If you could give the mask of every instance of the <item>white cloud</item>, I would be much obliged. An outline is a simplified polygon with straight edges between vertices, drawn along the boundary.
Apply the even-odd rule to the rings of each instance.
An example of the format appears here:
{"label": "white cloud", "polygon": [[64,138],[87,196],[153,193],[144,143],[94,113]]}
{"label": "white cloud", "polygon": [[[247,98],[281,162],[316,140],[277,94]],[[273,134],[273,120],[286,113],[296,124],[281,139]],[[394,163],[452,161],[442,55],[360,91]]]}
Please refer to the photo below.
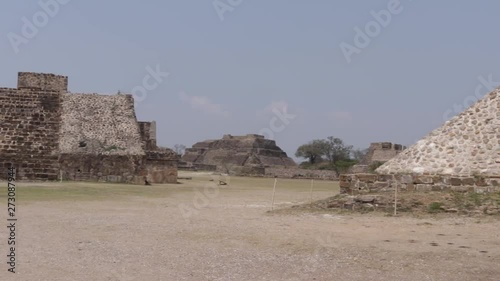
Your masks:
{"label": "white cloud", "polygon": [[201,111],[207,114],[216,115],[226,117],[230,116],[229,112],[223,109],[223,105],[214,103],[207,97],[201,96],[189,96],[183,92],[179,94],[180,100],[190,105],[193,109]]}

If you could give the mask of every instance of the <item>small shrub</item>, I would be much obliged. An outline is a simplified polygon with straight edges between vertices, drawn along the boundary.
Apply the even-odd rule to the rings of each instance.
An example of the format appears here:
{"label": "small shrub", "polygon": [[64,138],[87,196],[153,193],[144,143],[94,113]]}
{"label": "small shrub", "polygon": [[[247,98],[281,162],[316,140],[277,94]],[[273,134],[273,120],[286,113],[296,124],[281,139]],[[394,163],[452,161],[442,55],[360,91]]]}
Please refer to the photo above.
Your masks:
{"label": "small shrub", "polygon": [[432,202],[428,207],[428,212],[431,213],[437,213],[442,211],[443,203],[439,202]]}
{"label": "small shrub", "polygon": [[476,205],[474,206],[481,206],[482,202],[482,196],[479,194],[475,192],[473,192],[469,194],[469,197],[472,202]]}
{"label": "small shrub", "polygon": [[339,174],[346,173],[348,172],[350,168],[358,163],[356,160],[341,160],[334,163],[332,168]]}

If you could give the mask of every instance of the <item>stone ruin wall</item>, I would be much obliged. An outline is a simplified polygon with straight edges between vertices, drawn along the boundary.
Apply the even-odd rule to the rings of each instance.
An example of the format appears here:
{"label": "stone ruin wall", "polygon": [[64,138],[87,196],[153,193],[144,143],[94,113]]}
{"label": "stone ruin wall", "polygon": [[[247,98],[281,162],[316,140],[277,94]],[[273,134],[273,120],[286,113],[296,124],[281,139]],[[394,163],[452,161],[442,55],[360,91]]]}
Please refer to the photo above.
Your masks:
{"label": "stone ruin wall", "polygon": [[[171,151],[158,149],[156,142],[156,122],[137,122],[132,95],[116,95],[110,96],[94,94],[65,94],[63,101],[63,119],[60,142],[61,154],[60,161],[63,179],[116,182],[143,183],[145,178],[152,183],[177,183],[177,158]],[[79,155],[84,155],[80,160]]]}
{"label": "stone ruin wall", "polygon": [[399,144],[394,144],[390,142],[379,142],[375,143],[371,143],[367,153],[360,163],[352,167],[350,173],[356,174],[357,173],[369,173],[372,165],[376,163],[384,163],[390,160],[400,154],[406,147]]}
{"label": "stone ruin wall", "polygon": [[[154,183],[177,183],[177,158],[171,150],[156,148],[156,126],[150,122],[137,122],[135,114],[133,98],[129,95],[108,96],[93,94],[67,94],[68,77],[50,74],[30,73],[19,73],[18,82],[18,89],[0,88],[0,166],[6,168],[13,165],[17,168],[19,180],[56,180],[61,177],[65,180],[80,180],[143,183],[145,178]],[[148,127],[148,132],[140,130],[140,126]],[[0,179],[6,179],[6,173],[0,173]]]}
{"label": "stone ruin wall", "polygon": [[341,193],[354,194],[377,192],[394,192],[397,186],[398,192],[417,192],[440,191],[449,191],[464,192],[471,191],[480,193],[491,192],[496,192],[500,191],[500,176],[464,176],[442,175],[397,174],[388,175],[372,174],[346,174],[340,176],[340,183]]}
{"label": "stone ruin wall", "polygon": [[18,75],[18,82],[17,89],[29,89],[45,91],[68,92],[68,77],[52,74],[35,73],[27,72],[19,72]]}
{"label": "stone ruin wall", "polygon": [[367,165],[369,165],[375,162],[386,162],[390,160],[396,156],[403,151],[403,150],[407,148],[399,144],[394,144],[390,142],[381,142],[377,143],[372,143],[367,154],[361,163]]}
{"label": "stone ruin wall", "polygon": [[177,183],[177,160],[165,152],[159,151],[147,151],[145,156],[137,155],[101,155],[85,154],[64,154],[59,158],[63,179],[67,180],[84,181],[125,183],[144,184],[145,178],[151,183]]}
{"label": "stone ruin wall", "polygon": [[62,116],[60,144],[60,152],[63,154],[78,154],[82,153],[91,154],[120,155],[145,155],[142,144],[138,123],[135,114],[133,96],[125,95],[109,95],[64,93],[62,96]]}
{"label": "stone ruin wall", "polygon": [[156,123],[157,122],[154,121],[150,122],[138,122],[141,138],[142,145],[143,149],[148,150],[154,150],[157,148],[156,129]]}
{"label": "stone ruin wall", "polygon": [[[58,176],[58,143],[61,115],[61,91],[66,91],[67,77],[52,75],[44,80],[38,75],[32,75],[28,73],[19,73],[18,88],[0,88],[0,166],[6,171],[13,163],[17,169],[17,178],[21,180],[55,180]],[[0,172],[0,179],[6,179],[6,172]]]}
{"label": "stone ruin wall", "polygon": [[338,180],[337,172],[329,170],[314,170],[295,168],[280,168],[270,167],[265,169],[265,177],[273,177],[293,179],[310,179],[327,180],[334,181]]}

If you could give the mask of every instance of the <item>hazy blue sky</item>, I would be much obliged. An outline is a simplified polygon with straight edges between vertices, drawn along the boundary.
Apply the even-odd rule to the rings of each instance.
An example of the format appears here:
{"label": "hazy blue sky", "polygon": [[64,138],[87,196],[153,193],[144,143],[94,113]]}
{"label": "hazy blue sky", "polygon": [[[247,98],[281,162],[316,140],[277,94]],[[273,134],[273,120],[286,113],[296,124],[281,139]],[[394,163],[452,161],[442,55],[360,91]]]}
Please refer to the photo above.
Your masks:
{"label": "hazy blue sky", "polygon": [[[352,61],[348,63],[340,47],[341,42],[354,45],[355,27],[363,29],[375,18],[370,11],[387,10],[391,1],[273,0],[243,0],[220,18],[211,0],[159,0],[125,1],[73,0],[62,6],[44,24],[43,11],[38,1],[3,1],[0,5],[0,86],[15,87],[18,71],[50,72],[69,76],[70,91],[114,94],[119,91],[131,93],[134,87],[142,85],[148,66],[170,73],[169,77],[148,93],[146,98],[136,105],[138,120],[157,120],[159,144],[166,146],[182,143],[189,146],[198,141],[220,137],[226,133],[236,134],[258,133],[265,128],[269,128],[274,116],[271,109],[278,108],[296,116],[283,131],[274,134],[279,145],[292,156],[298,146],[310,140],[334,135],[359,148],[367,147],[370,142],[388,141],[410,145],[444,122],[443,115],[452,116],[459,112],[453,106],[461,105],[468,96],[472,96],[479,84],[478,76],[500,81],[499,1],[447,1],[401,0],[397,15],[393,13],[390,22],[371,38],[371,42],[351,57]],[[31,39],[23,35],[23,17],[33,23],[34,16],[41,27]],[[11,43],[13,33],[25,38],[16,54]],[[483,96],[488,90],[483,86],[479,91]]]}

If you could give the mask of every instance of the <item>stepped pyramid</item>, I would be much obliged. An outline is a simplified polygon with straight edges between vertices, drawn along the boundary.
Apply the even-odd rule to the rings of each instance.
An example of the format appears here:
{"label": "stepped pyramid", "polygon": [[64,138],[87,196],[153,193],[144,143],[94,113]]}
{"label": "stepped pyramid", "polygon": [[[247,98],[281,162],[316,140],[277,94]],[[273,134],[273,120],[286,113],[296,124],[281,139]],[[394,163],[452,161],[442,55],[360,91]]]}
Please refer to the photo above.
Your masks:
{"label": "stepped pyramid", "polygon": [[445,123],[442,127],[436,129],[417,143],[387,162],[375,171],[380,174],[419,174],[464,176],[479,175],[500,176],[500,88],[498,88],[466,110]]}
{"label": "stepped pyramid", "polygon": [[243,167],[252,167],[256,166],[263,167],[296,167],[296,163],[278,146],[274,140],[269,140],[260,135],[253,135],[239,136],[225,135],[222,139],[216,140],[209,140],[195,144],[192,148],[187,148],[182,160],[193,165],[211,165],[223,169],[224,165],[233,165]]}

